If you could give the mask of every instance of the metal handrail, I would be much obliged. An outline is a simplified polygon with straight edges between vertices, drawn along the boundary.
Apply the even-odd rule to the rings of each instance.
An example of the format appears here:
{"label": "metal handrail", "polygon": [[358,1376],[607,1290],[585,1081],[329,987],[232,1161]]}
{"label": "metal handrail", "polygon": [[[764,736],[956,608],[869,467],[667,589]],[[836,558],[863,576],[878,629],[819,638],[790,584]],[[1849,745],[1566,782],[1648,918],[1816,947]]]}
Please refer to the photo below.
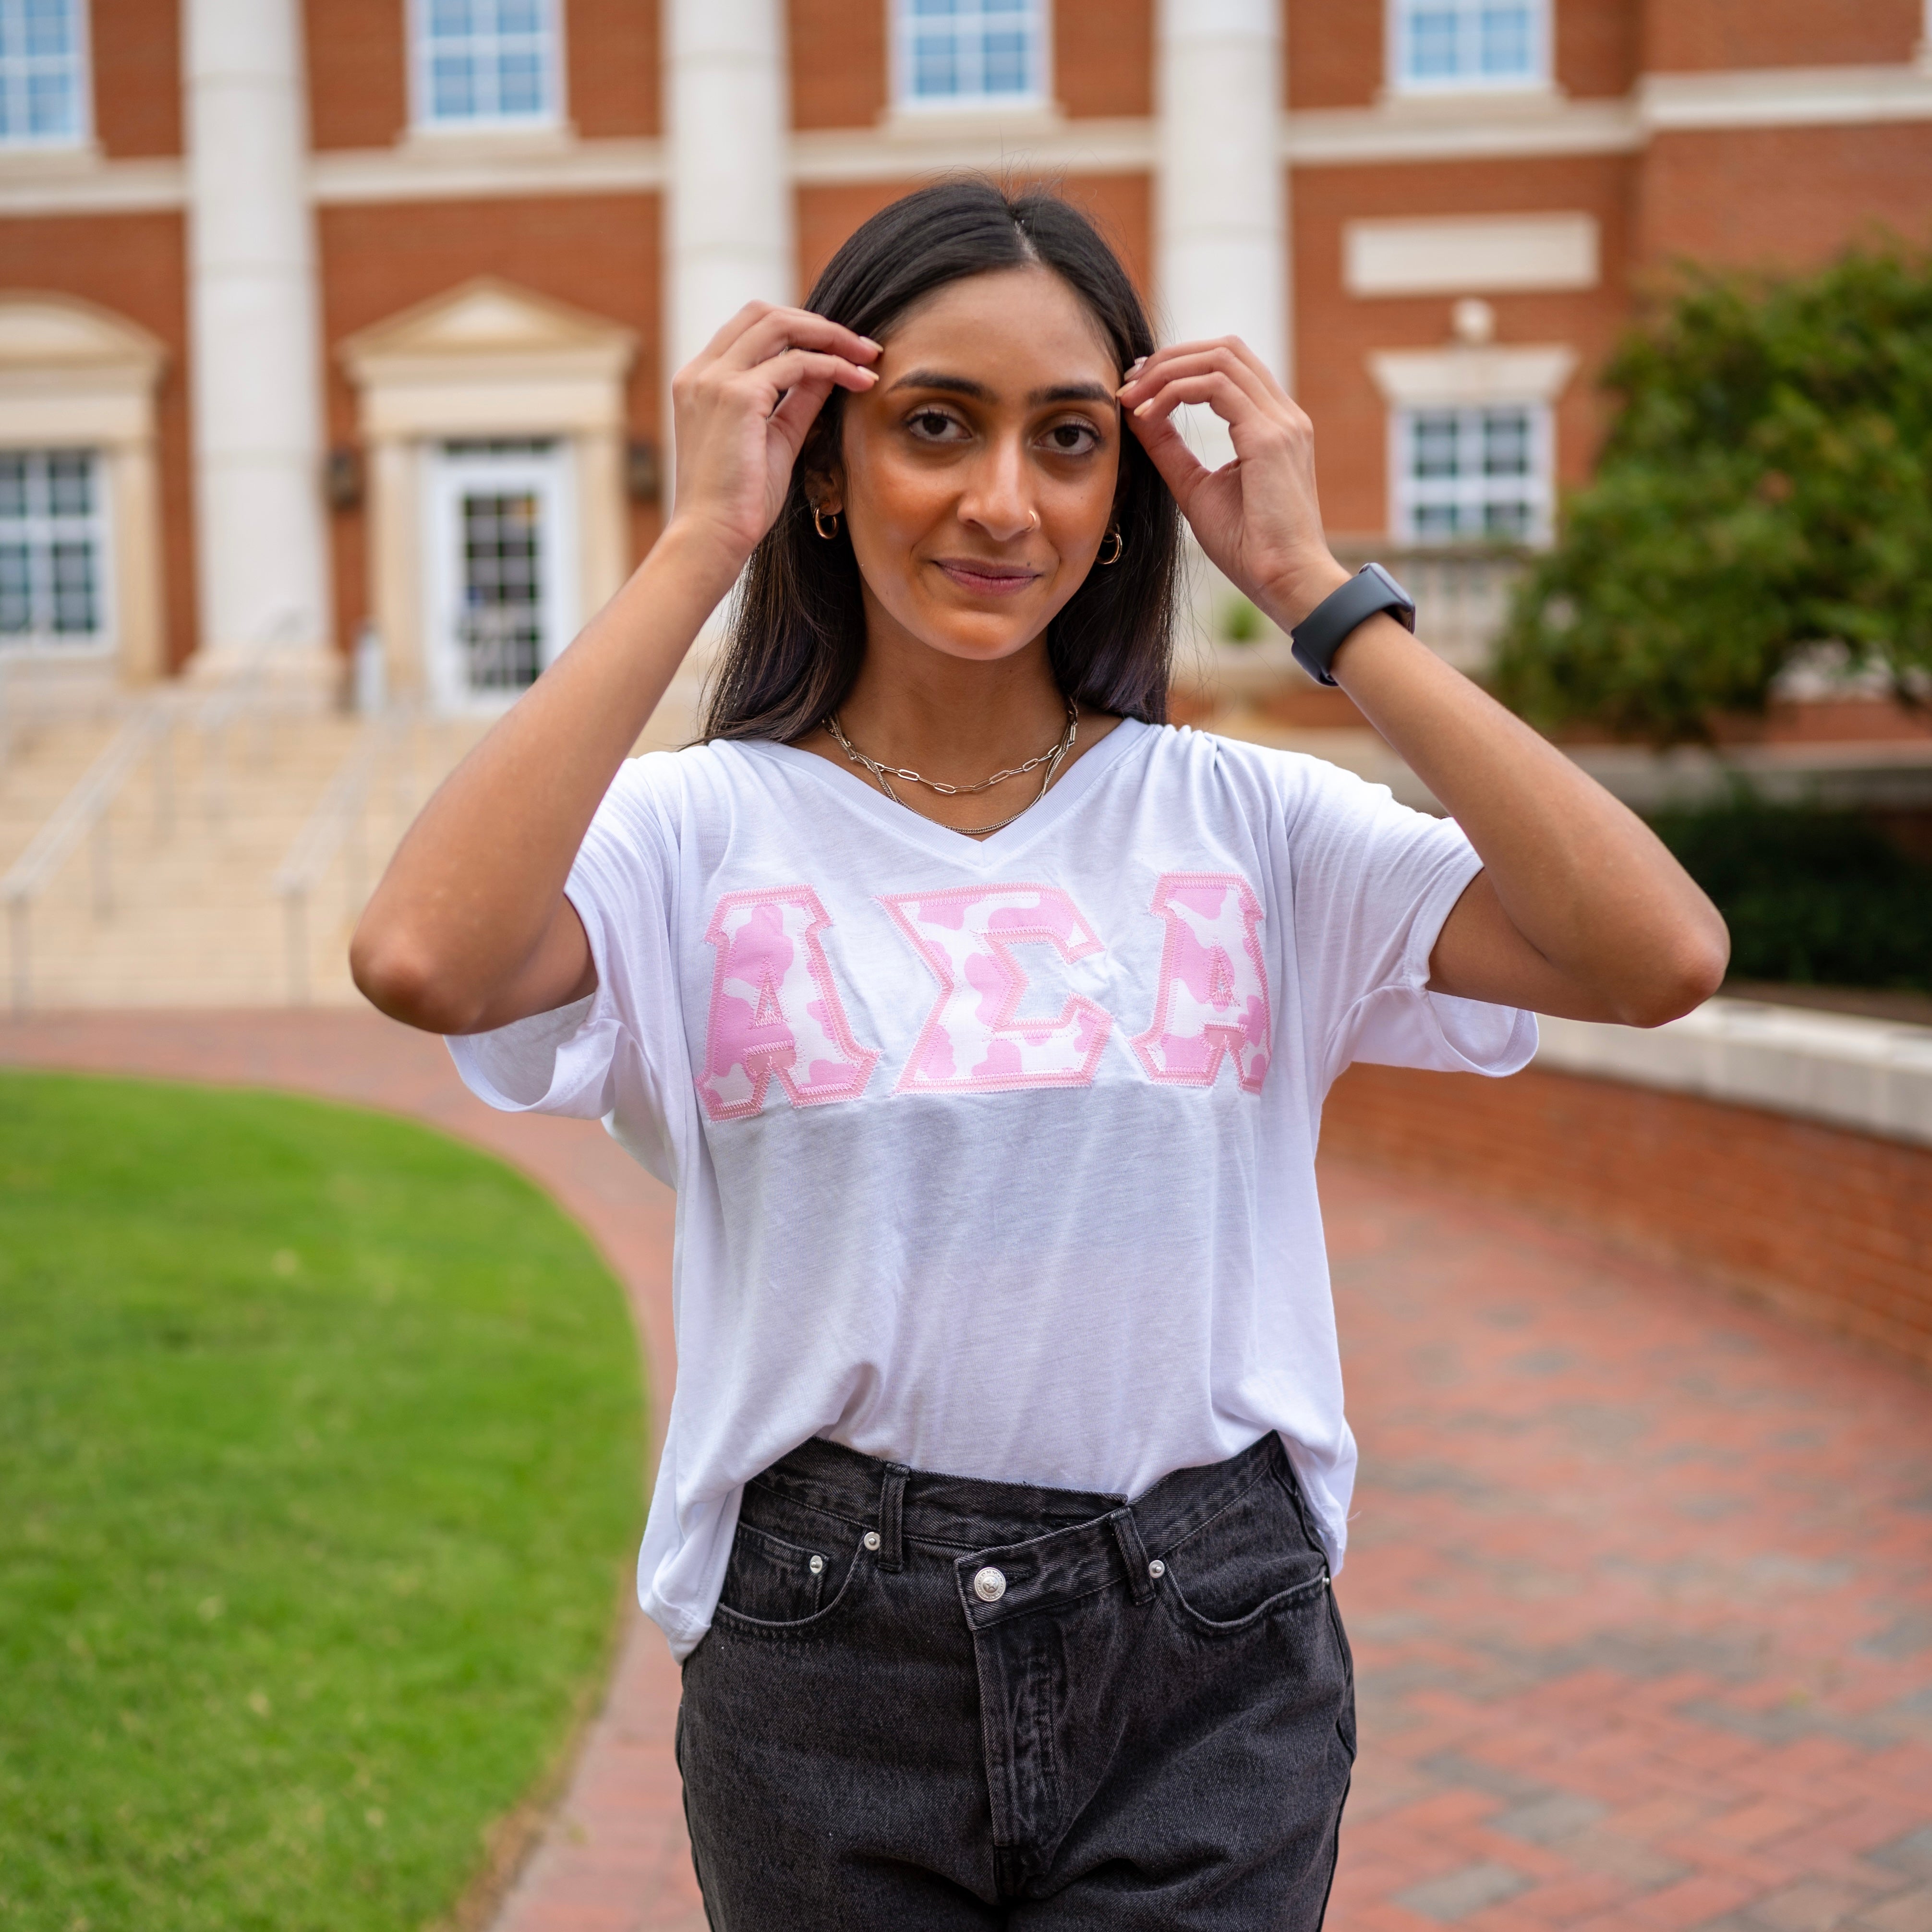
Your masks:
{"label": "metal handrail", "polygon": [[[33,902],[83,838],[93,836],[94,910],[103,917],[112,910],[112,855],[108,815],[144,754],[150,756],[155,785],[155,830],[165,838],[172,829],[175,797],[172,733],[184,718],[200,727],[206,748],[209,736],[241,716],[253,713],[265,720],[271,707],[267,676],[278,645],[290,633],[290,620],[284,616],[263,627],[238,670],[193,703],[178,688],[154,691],[135,700],[118,732],[59,803],[0,881],[0,902],[6,906],[9,938],[10,1000],[16,1014],[28,1010],[32,991],[31,920]],[[223,808],[220,774],[216,770],[208,801],[212,816]],[[218,762],[204,758],[205,769]]]}
{"label": "metal handrail", "polygon": [[368,868],[367,826],[368,802],[382,764],[406,734],[412,722],[409,713],[400,710],[374,715],[365,721],[272,878],[272,889],[283,902],[290,1003],[304,1006],[310,998],[308,912],[310,898],[340,850],[344,859],[344,908],[351,915],[358,910],[364,898]]}
{"label": "metal handrail", "polygon": [[172,812],[172,770],[166,746],[174,720],[172,705],[158,693],[142,702],[40,827],[0,881],[0,898],[8,908],[11,1004],[16,1015],[27,1011],[31,996],[30,922],[33,900],[84,838],[93,836],[93,902],[97,915],[105,916],[112,907],[112,859],[108,814],[127,779],[144,756],[153,752],[158,790],[158,816],[166,824]]}

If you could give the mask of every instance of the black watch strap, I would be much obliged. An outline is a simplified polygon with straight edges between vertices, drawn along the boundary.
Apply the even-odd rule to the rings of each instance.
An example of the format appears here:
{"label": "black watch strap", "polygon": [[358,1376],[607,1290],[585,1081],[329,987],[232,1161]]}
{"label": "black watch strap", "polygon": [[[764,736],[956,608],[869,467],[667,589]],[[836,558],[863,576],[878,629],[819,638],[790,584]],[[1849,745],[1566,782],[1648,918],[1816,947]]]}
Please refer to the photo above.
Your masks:
{"label": "black watch strap", "polygon": [[1352,632],[1368,618],[1386,610],[1412,632],[1414,630],[1415,606],[1408,592],[1382,565],[1372,562],[1323,600],[1291,632],[1292,655],[1302,668],[1319,683],[1332,686],[1336,682],[1328,669],[1337,651]]}

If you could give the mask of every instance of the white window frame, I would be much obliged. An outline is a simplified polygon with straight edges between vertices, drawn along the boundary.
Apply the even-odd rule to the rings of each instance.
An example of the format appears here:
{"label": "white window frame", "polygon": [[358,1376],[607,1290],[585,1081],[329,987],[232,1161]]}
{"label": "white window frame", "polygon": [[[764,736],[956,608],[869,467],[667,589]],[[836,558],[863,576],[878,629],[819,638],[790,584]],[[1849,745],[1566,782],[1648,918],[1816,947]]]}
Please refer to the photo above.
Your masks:
{"label": "white window frame", "polygon": [[1473,71],[1441,76],[1415,76],[1410,72],[1410,27],[1412,14],[1421,6],[1452,7],[1466,19],[1480,14],[1485,0],[1388,0],[1386,15],[1386,69],[1388,93],[1400,96],[1432,96],[1472,93],[1489,94],[1547,91],[1552,84],[1553,14],[1556,0],[1520,0],[1530,10],[1531,57],[1526,70],[1519,74],[1490,75]]}
{"label": "white window frame", "polygon": [[[0,153],[66,150],[89,146],[93,140],[89,0],[66,0],[74,45],[70,56],[74,120],[72,128],[56,134],[0,134]],[[0,85],[10,96],[23,84],[16,80],[14,63],[0,58]],[[16,12],[20,0],[0,0],[0,10],[11,14]]]}
{"label": "white window frame", "polygon": [[466,601],[464,578],[462,503],[470,493],[529,494],[537,499],[538,508],[539,674],[555,661],[574,634],[578,623],[578,580],[572,563],[580,547],[569,445],[566,437],[454,439],[430,446],[422,512],[428,560],[426,618],[430,692],[440,710],[448,714],[491,713],[508,709],[530,687],[478,688],[470,683],[468,662],[457,632]]}
{"label": "white window frame", "polygon": [[[1528,398],[1499,398],[1484,401],[1407,404],[1391,409],[1388,419],[1391,534],[1400,542],[1418,546],[1503,542],[1545,547],[1552,540],[1555,507],[1555,434],[1552,410],[1549,402]],[[1504,411],[1521,412],[1528,418],[1530,475],[1522,488],[1493,488],[1492,480],[1478,475],[1456,477],[1446,490],[1424,483],[1414,476],[1411,460],[1414,425],[1420,417],[1449,416],[1458,419],[1460,436],[1480,428],[1484,416]],[[1417,513],[1426,505],[1448,501],[1478,512],[1488,502],[1526,500],[1530,506],[1529,527],[1521,534],[1491,533],[1479,528],[1446,536],[1421,532],[1417,526]]]}
{"label": "white window frame", "polygon": [[1000,93],[977,92],[944,95],[921,94],[914,92],[914,40],[917,22],[912,0],[889,0],[892,109],[896,112],[938,115],[1036,110],[1046,106],[1052,98],[1052,18],[1051,0],[1020,0],[1020,10],[1026,14],[1032,38],[1034,85],[1024,90]]}
{"label": "white window frame", "polygon": [[436,136],[547,130],[561,128],[564,123],[566,64],[562,0],[535,0],[548,52],[544,102],[538,110],[528,112],[439,116],[434,112],[431,62],[435,44],[430,30],[433,0],[410,0],[407,21],[412,131]]}
{"label": "white window frame", "polygon": [[[0,518],[0,544],[23,528],[30,550],[49,554],[54,542],[82,534],[92,547],[95,626],[88,634],[59,632],[46,626],[22,632],[0,631],[0,658],[38,658],[68,662],[112,656],[119,644],[116,604],[116,556],[112,508],[110,467],[100,448],[52,443],[44,446],[0,448],[0,458],[38,458],[43,464],[51,457],[81,455],[88,460],[91,510],[82,515],[31,513],[22,520]],[[34,573],[42,582],[40,602],[46,600],[45,562]]]}

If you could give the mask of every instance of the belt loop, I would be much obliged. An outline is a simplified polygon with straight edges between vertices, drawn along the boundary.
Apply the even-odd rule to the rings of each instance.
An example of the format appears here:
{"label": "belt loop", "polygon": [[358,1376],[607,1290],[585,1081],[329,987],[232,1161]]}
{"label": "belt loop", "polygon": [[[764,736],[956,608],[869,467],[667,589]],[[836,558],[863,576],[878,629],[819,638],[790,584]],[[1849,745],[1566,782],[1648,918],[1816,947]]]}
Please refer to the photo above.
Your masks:
{"label": "belt loop", "polygon": [[880,1545],[877,1567],[882,1571],[897,1572],[903,1569],[902,1528],[903,1494],[910,1472],[907,1466],[887,1463],[883,1483],[878,1529]]}
{"label": "belt loop", "polygon": [[1112,1528],[1126,1566],[1130,1587],[1136,1604],[1144,1605],[1153,1600],[1155,1586],[1149,1574],[1148,1560],[1130,1507],[1112,1512],[1107,1520]]}

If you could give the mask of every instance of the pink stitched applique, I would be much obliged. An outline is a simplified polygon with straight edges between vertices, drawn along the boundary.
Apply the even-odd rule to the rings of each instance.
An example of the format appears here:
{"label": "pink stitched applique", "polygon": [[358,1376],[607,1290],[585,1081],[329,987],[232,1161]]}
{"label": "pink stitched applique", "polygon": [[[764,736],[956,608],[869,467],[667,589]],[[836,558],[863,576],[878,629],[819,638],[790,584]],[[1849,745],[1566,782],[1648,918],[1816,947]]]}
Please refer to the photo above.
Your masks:
{"label": "pink stitched applique", "polygon": [[812,890],[799,886],[726,894],[717,904],[705,936],[718,950],[707,1026],[705,1067],[697,1083],[708,1114],[713,1120],[748,1118],[760,1112],[774,1073],[794,1106],[856,1099],[862,1092],[880,1054],[858,1044],[853,1036],[818,933],[832,922]]}
{"label": "pink stitched applique", "polygon": [[1105,1010],[1082,996],[1069,996],[1055,1019],[1022,1022],[1015,1017],[1029,982],[1012,950],[1019,943],[1047,943],[1070,963],[1105,949],[1067,894],[1058,888],[1030,885],[997,885],[881,896],[882,902],[933,970],[941,989],[897,1083],[897,1092],[934,1092],[1090,1084],[1112,1021]]}
{"label": "pink stitched applique", "polygon": [[1160,875],[1150,910],[1166,923],[1160,980],[1152,1024],[1130,1044],[1152,1079],[1162,1083],[1212,1085],[1225,1057],[1232,1054],[1240,1088],[1257,1094],[1262,1089],[1271,1052],[1272,1021],[1265,967],[1258,931],[1264,914],[1247,881],[1233,874],[1169,873]]}

